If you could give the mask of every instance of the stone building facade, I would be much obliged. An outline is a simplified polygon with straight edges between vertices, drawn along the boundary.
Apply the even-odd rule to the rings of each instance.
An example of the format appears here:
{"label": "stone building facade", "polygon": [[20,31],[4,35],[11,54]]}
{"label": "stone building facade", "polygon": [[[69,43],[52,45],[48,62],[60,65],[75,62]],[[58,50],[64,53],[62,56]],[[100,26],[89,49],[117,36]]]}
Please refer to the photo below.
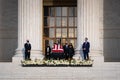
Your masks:
{"label": "stone building facade", "polygon": [[[119,50],[120,44],[120,38],[119,34],[120,30],[119,25],[119,17],[120,17],[119,13],[120,1],[118,0],[0,0],[0,61],[11,61],[15,59],[15,60],[19,58],[21,59],[23,57],[24,43],[25,43],[27,39],[29,39],[32,45],[31,57],[36,58],[42,58],[44,55],[44,50],[46,43],[50,43],[51,44],[57,39],[62,38],[62,40],[63,44],[67,39],[68,42],[72,42],[75,48],[76,52],[76,53],[75,57],[79,57],[82,50],[81,51],[81,46],[84,41],[84,37],[88,37],[89,41],[91,44],[90,53],[92,57],[96,54],[100,54],[104,56],[104,61],[120,61],[119,52],[120,54],[120,48]],[[54,14],[52,14],[55,9],[55,17]],[[47,30],[49,34],[48,34],[44,31]],[[75,11],[74,16],[72,16],[72,15]],[[55,28],[54,30],[52,29]]]}

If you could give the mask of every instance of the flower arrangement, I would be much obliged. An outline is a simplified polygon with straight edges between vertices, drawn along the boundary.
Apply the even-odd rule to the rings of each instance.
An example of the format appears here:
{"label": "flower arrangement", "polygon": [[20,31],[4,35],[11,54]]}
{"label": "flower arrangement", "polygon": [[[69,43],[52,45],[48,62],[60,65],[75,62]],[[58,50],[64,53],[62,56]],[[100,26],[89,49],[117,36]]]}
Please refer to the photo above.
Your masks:
{"label": "flower arrangement", "polygon": [[80,59],[76,60],[75,59],[69,60],[51,60],[53,59],[49,60],[44,60],[37,59],[33,60],[25,60],[21,61],[22,66],[92,66],[93,62],[93,60],[78,60]]}
{"label": "flower arrangement", "polygon": [[71,60],[70,63],[70,65],[76,66],[74,65],[79,66],[79,65],[86,66],[92,66],[93,62],[93,60]]}

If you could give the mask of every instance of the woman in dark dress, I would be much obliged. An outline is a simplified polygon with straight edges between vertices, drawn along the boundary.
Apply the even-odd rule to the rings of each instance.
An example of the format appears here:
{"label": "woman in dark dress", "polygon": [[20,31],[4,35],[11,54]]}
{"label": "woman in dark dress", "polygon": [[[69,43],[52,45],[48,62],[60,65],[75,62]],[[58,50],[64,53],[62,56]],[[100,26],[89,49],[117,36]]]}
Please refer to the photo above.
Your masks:
{"label": "woman in dark dress", "polygon": [[74,54],[74,49],[72,43],[70,43],[68,53],[68,58],[71,60]]}

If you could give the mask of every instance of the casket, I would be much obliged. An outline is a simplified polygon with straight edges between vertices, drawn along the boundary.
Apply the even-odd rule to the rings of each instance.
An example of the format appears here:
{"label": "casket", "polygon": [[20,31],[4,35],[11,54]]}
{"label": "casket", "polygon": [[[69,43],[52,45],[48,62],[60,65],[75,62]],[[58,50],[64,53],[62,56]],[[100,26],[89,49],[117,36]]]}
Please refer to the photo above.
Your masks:
{"label": "casket", "polygon": [[52,53],[63,53],[65,51],[61,50],[56,50],[52,49]]}
{"label": "casket", "polygon": [[63,47],[61,45],[55,44],[52,50],[52,53],[64,53]]}

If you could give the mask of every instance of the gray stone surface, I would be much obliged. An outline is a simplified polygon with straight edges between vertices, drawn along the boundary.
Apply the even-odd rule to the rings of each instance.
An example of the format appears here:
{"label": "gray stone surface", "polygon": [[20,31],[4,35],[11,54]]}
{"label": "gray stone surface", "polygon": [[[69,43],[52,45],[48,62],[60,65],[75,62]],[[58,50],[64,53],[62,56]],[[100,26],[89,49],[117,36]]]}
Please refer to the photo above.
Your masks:
{"label": "gray stone surface", "polygon": [[104,32],[103,30],[104,36],[104,43],[103,41],[104,45],[104,53],[105,61],[120,61],[120,48],[119,50],[120,46],[120,12],[119,8],[120,10],[120,6],[119,3],[120,5],[120,0],[104,0]]}
{"label": "gray stone surface", "polygon": [[99,56],[95,56],[97,57],[92,57],[93,60],[94,58],[94,63],[93,67],[21,67],[20,63],[17,64],[13,63],[0,63],[0,80],[119,80],[120,78],[120,62],[103,62],[103,58],[101,55],[101,57]]}
{"label": "gray stone surface", "polygon": [[15,51],[15,50],[17,47],[17,30],[18,20],[17,22],[18,18],[18,0],[0,0],[0,61],[12,61],[12,56],[14,55]]}

